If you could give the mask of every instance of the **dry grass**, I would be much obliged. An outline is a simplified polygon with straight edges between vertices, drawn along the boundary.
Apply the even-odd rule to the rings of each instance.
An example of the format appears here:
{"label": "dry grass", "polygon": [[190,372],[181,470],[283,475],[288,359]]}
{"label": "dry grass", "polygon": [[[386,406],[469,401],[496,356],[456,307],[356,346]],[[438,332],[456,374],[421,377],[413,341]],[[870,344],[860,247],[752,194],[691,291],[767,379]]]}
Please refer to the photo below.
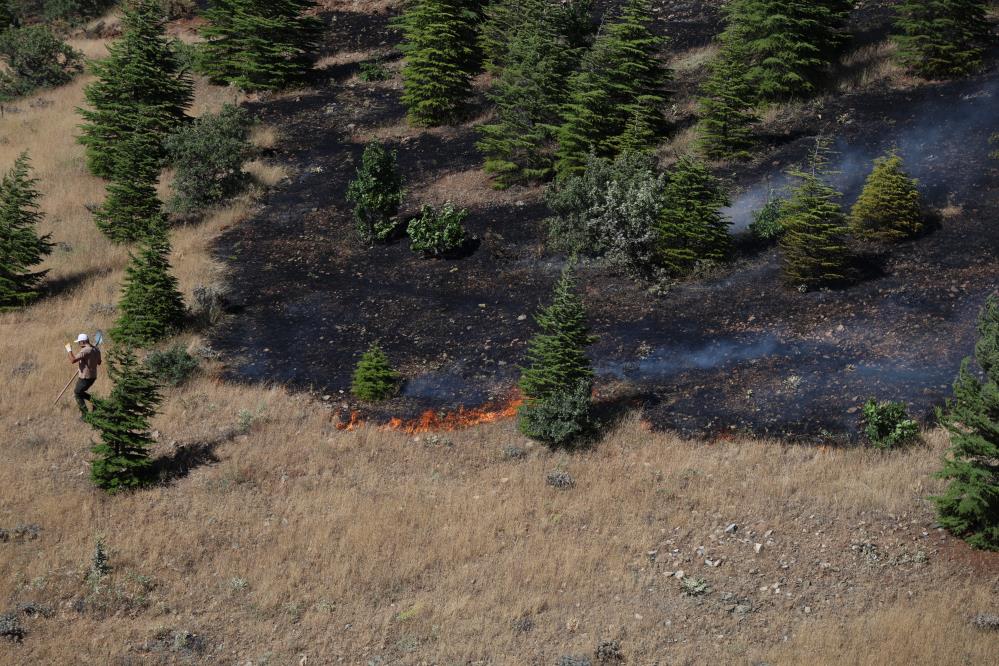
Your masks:
{"label": "dry grass", "polygon": [[[203,446],[215,460],[170,483],[120,498],[101,495],[88,482],[90,432],[81,426],[69,401],[53,408],[52,399],[71,372],[60,347],[75,332],[110,326],[112,315],[97,305],[115,302],[127,253],[104,242],[82,204],[102,198],[103,184],[87,176],[73,134],[84,80],[42,95],[51,105],[24,103],[0,121],[0,167],[28,148],[34,156],[55,241],[69,243],[48,261],[54,279],[72,279],[71,286],[22,312],[0,315],[0,367],[9,385],[0,395],[0,527],[34,523],[42,527],[38,540],[0,543],[0,612],[27,601],[50,606],[52,617],[22,618],[29,633],[22,645],[0,641],[0,662],[16,664],[115,664],[160,662],[309,664],[422,663],[553,663],[560,654],[590,652],[600,638],[619,639],[629,663],[798,663],[983,664],[999,649],[999,637],[969,629],[969,614],[997,611],[997,559],[970,560],[964,547],[940,538],[925,497],[940,486],[930,475],[946,443],[941,433],[930,434],[926,446],[890,455],[864,450],[818,449],[747,440],[700,443],[645,431],[635,418],[620,425],[594,450],[570,456],[532,448],[523,459],[504,459],[504,446],[525,444],[510,422],[449,434],[450,443],[369,429],[340,433],[323,405],[275,387],[229,385],[208,368],[183,388],[170,390],[154,426],[160,434],[157,457]],[[247,216],[253,202],[247,198],[173,234],[175,271],[185,292],[222,274],[208,252],[214,235]],[[95,587],[84,580],[95,541],[100,536],[110,548],[112,572]],[[673,570],[708,580],[712,592],[698,598],[683,596]],[[545,474],[558,466],[575,476],[576,488],[561,492],[545,485]],[[199,86],[199,109],[215,109],[232,92]],[[859,542],[876,542],[886,560],[869,564],[851,547]],[[274,182],[283,175],[264,164],[252,167],[261,181]],[[733,612],[725,594],[750,602],[751,613]],[[917,551],[929,556],[926,564],[905,563],[901,556]],[[526,618],[534,628],[517,632],[512,622]],[[193,348],[199,339],[187,334],[179,340]],[[201,644],[179,639],[197,633]]]}
{"label": "dry grass", "polygon": [[878,43],[865,46],[846,54],[841,61],[842,75],[837,85],[838,90],[842,92],[857,92],[866,90],[892,88],[903,88],[913,86],[915,81],[896,60],[897,45],[891,39]]}
{"label": "dry grass", "polygon": [[672,70],[678,73],[688,73],[697,71],[705,68],[720,53],[720,47],[717,43],[713,42],[707,45],[692,48],[675,55],[668,61],[668,67]]}

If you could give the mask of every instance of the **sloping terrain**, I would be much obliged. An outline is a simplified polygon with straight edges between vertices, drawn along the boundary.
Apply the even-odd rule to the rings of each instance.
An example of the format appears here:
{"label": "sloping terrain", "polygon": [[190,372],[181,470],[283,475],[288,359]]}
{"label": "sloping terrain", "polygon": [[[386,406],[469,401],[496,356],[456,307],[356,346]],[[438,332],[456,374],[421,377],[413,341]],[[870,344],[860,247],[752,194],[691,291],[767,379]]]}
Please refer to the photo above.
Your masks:
{"label": "sloping terrain", "polygon": [[[284,383],[340,399],[359,356],[373,340],[381,343],[407,379],[401,396],[372,414],[373,419],[413,419],[426,409],[445,411],[503,401],[513,390],[526,343],[535,329],[531,315],[546,298],[564,259],[545,252],[545,211],[539,188],[493,192],[474,145],[478,117],[459,127],[423,131],[406,126],[398,74],[388,83],[364,83],[355,77],[359,60],[393,56],[389,15],[334,11],[327,41],[330,56],[314,90],[254,107],[266,121],[281,128],[286,148],[279,156],[297,175],[274,193],[253,219],[224,237],[219,253],[231,266],[235,316],[214,341],[233,361],[234,376]],[[839,182],[846,204],[852,203],[875,157],[895,145],[919,179],[928,205],[949,212],[931,233],[869,259],[868,279],[848,289],[803,294],[781,283],[778,251],[745,246],[735,264],[657,296],[635,281],[592,264],[584,267],[580,278],[598,342],[592,350],[600,394],[612,404],[644,404],[645,418],[657,427],[695,434],[741,431],[796,437],[852,438],[860,404],[869,397],[906,400],[917,414],[927,418],[947,394],[957,367],[973,346],[974,322],[985,296],[999,286],[998,167],[986,157],[999,90],[999,75],[994,70],[968,81],[886,90],[880,87],[824,98],[791,111],[789,118],[773,125],[769,151],[749,166],[725,172],[737,186],[730,214],[735,232],[744,232],[753,209],[787,180],[782,171],[804,157],[814,135],[821,133],[837,138]],[[480,242],[468,257],[442,261],[426,260],[411,252],[406,241],[370,248],[359,242],[345,194],[366,139],[377,137],[399,152],[400,169],[407,178],[409,210],[447,199],[472,211],[466,224]],[[715,26],[688,3],[665,3],[663,32],[671,37],[674,59],[706,45]],[[867,11],[856,18],[869,28],[857,40],[885,38],[886,14]],[[681,75],[677,90],[691,87]]]}

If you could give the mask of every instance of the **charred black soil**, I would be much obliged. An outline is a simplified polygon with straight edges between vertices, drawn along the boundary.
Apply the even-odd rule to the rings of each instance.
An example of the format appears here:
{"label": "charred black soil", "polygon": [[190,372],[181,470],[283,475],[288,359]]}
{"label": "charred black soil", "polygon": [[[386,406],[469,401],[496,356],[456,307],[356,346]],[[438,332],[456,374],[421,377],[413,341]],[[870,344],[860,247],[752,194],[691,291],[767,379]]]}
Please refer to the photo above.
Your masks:
{"label": "charred black soil", "polygon": [[[973,348],[975,317],[987,294],[999,287],[998,163],[987,158],[987,138],[996,127],[999,75],[995,71],[961,83],[929,84],[903,91],[848,94],[808,105],[791,125],[772,135],[766,157],[723,174],[737,186],[731,213],[736,230],[743,228],[769,187],[781,187],[783,169],[803,157],[816,133],[834,135],[840,154],[838,184],[851,204],[875,155],[896,145],[932,207],[945,212],[933,233],[889,249],[870,278],[848,289],[802,293],[781,283],[777,250],[749,251],[721,271],[658,294],[593,262],[581,265],[580,281],[598,341],[592,349],[598,395],[611,404],[640,405],[652,426],[703,435],[739,430],[800,438],[849,439],[856,429],[860,404],[869,397],[904,400],[923,418],[947,396],[959,363]],[[504,400],[513,390],[526,343],[535,330],[531,315],[546,299],[565,258],[545,252],[545,211],[539,188],[494,192],[481,172],[474,124],[424,131],[406,128],[398,80],[367,84],[352,78],[357,62],[332,65],[309,91],[255,104],[255,112],[282,132],[282,147],[273,157],[293,171],[292,181],[272,192],[252,219],[225,234],[218,250],[230,265],[233,317],[214,334],[214,345],[227,355],[231,376],[312,389],[338,405],[347,404],[350,375],[361,353],[375,340],[381,343],[407,380],[399,397],[364,412],[376,421]],[[376,135],[395,149],[410,192],[409,214],[425,200],[449,199],[471,210],[466,226],[481,242],[471,255],[455,260],[427,260],[411,252],[405,240],[377,248],[360,245],[345,193],[366,139]],[[386,16],[334,13],[328,42],[342,52],[392,53]],[[694,11],[699,3],[671,3],[679,6],[666,29],[689,29],[678,42],[687,47],[708,41],[718,17]]]}

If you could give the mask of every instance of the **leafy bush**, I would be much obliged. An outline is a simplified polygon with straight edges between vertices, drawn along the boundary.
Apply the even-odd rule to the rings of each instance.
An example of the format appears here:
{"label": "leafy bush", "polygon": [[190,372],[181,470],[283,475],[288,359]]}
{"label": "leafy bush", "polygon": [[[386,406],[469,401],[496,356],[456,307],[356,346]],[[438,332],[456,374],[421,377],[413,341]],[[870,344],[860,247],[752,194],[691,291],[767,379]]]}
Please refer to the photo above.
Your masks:
{"label": "leafy bush", "polygon": [[785,230],[782,221],[784,213],[784,199],[768,196],[768,200],[760,210],[753,212],[753,220],[749,226],[749,230],[753,237],[768,243],[775,242],[783,235]]}
{"label": "leafy bush", "polygon": [[189,353],[183,345],[177,344],[166,350],[152,352],[145,358],[145,364],[148,370],[153,373],[161,383],[172,386],[178,386],[186,382],[196,371],[199,365],[197,360]]}
{"label": "leafy bush", "polygon": [[448,201],[439,210],[427,205],[423,206],[420,216],[409,222],[407,232],[411,240],[411,250],[431,256],[438,257],[460,249],[467,239],[467,235],[462,223],[469,213],[464,209],[458,210]]}
{"label": "leafy bush", "polygon": [[863,413],[865,426],[864,430],[865,434],[872,444],[883,449],[891,449],[910,443],[918,437],[919,427],[917,423],[909,417],[905,403],[899,402],[879,402],[871,398],[864,404]]}
{"label": "leafy bush", "polygon": [[181,212],[190,212],[218,204],[241,191],[249,179],[242,166],[252,150],[249,141],[250,116],[243,108],[227,105],[217,114],[207,114],[180,128],[168,137],[164,144],[170,162],[176,170],[173,186],[174,196],[170,204],[172,209]]}
{"label": "leafy bush", "polygon": [[380,61],[368,61],[360,64],[358,76],[360,80],[368,82],[385,81],[393,78],[391,73]]}
{"label": "leafy bush", "polygon": [[579,441],[594,430],[594,423],[591,416],[590,383],[584,380],[577,383],[575,389],[570,391],[555,391],[541,398],[527,401],[518,411],[518,425],[523,434],[553,447],[568,447]]}
{"label": "leafy bush", "polygon": [[392,369],[387,356],[381,348],[375,344],[370,347],[360,360],[355,370],[351,387],[351,391],[357,398],[367,401],[377,401],[386,399],[396,392],[399,385],[399,375]]}
{"label": "leafy bush", "polygon": [[0,73],[0,100],[24,95],[37,88],[58,86],[69,82],[76,73],[82,71],[82,55],[62,41],[47,27],[40,24],[26,27],[9,29],[0,33],[0,57],[10,69],[9,73]]}
{"label": "leafy bush", "polygon": [[666,177],[657,173],[654,156],[629,152],[613,160],[591,155],[582,174],[568,177],[550,186],[544,198],[555,215],[548,220],[550,240],[556,249],[604,257],[612,264],[634,273],[645,274],[656,264],[659,237],[657,232],[663,203],[662,193],[666,185]]}
{"label": "leafy bush", "polygon": [[362,165],[357,169],[355,179],[349,184],[346,198],[355,205],[354,213],[360,235],[368,242],[384,241],[390,237],[397,227],[396,216],[403,199],[402,179],[398,172],[396,152],[387,150],[381,143],[375,141],[367,145],[362,156]]}

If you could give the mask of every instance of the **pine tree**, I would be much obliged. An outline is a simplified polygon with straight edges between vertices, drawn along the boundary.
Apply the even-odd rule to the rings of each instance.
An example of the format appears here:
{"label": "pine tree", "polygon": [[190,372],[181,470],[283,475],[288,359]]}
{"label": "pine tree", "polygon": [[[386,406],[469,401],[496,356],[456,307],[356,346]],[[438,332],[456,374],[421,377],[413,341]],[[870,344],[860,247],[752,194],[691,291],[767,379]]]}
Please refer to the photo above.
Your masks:
{"label": "pine tree", "polygon": [[39,193],[35,188],[37,181],[31,174],[28,153],[22,153],[16,160],[11,170],[5,174],[0,182],[0,311],[24,305],[39,297],[39,284],[48,271],[32,271],[53,250],[49,234],[39,236],[35,228],[43,216],[38,207]]}
{"label": "pine tree", "polygon": [[361,400],[370,401],[380,401],[392,396],[399,387],[399,374],[393,370],[386,354],[377,344],[372,344],[362,356],[354,371],[351,387],[351,393]]}
{"label": "pine tree", "polygon": [[83,418],[100,434],[101,442],[91,449],[97,457],[91,463],[91,478],[94,484],[112,494],[137,488],[151,482],[152,463],[149,456],[149,450],[153,444],[149,421],[156,413],[161,401],[159,387],[152,373],[139,363],[134,353],[126,347],[117,347],[108,354],[108,375],[114,386],[108,398],[93,397],[93,410]]}
{"label": "pine tree", "polygon": [[479,31],[478,44],[486,71],[498,75],[507,64],[512,43],[526,31],[531,32],[542,23],[555,29],[558,39],[564,42],[563,57],[572,59],[580,49],[589,45],[594,27],[590,16],[593,9],[593,0],[497,0],[485,6]]}
{"label": "pine tree", "polygon": [[150,232],[150,227],[158,224],[162,208],[156,188],[160,173],[160,161],[157,153],[162,139],[150,132],[139,121],[130,133],[119,141],[114,156],[113,176],[107,187],[107,199],[94,211],[95,225],[114,243],[131,243],[142,239]]}
{"label": "pine tree", "polygon": [[712,63],[709,77],[702,87],[698,113],[699,117],[697,150],[704,158],[718,160],[748,158],[755,143],[751,127],[758,119],[753,109],[754,92],[747,78],[748,53],[740,42],[723,48],[721,54]]}
{"label": "pine tree", "polygon": [[597,339],[590,335],[584,304],[576,292],[574,274],[575,260],[570,260],[556,284],[552,303],[538,314],[536,320],[542,330],[531,339],[527,353],[527,366],[523,368],[519,385],[525,400],[518,413],[519,427],[524,434],[554,446],[567,446],[593,429],[591,418],[591,390],[594,373],[584,350]]}
{"label": "pine tree", "polygon": [[183,71],[170,42],[165,35],[165,20],[158,0],[135,0],[125,5],[122,21],[124,35],[109,46],[109,57],[93,63],[92,70],[98,80],[86,87],[85,96],[88,108],[79,110],[84,120],[80,141],[86,148],[88,169],[95,175],[108,178],[115,174],[118,148],[140,125],[158,140],[150,146],[152,156],[160,164],[164,158],[161,141],[185,120],[185,113],[193,98],[193,85],[189,76]]}
{"label": "pine tree", "polygon": [[791,175],[800,181],[783,208],[782,224],[785,230],[780,242],[783,258],[784,277],[790,284],[811,288],[845,281],[848,277],[851,258],[846,242],[848,230],[846,217],[838,201],[840,195],[822,179],[828,172],[828,144],[820,138],[811,157],[809,170],[792,170]]}
{"label": "pine tree", "polygon": [[[572,51],[561,38],[548,13],[534,21],[522,24],[520,31],[513,36],[506,54],[505,65],[488,97],[496,106],[496,120],[479,128],[482,138],[476,145],[485,157],[484,171],[493,175],[495,187],[502,189],[511,185],[542,181],[552,176],[554,166],[553,141],[558,126],[560,110],[566,95],[566,78],[572,65]],[[536,0],[534,4],[543,7],[545,0]]]}
{"label": "pine tree", "polygon": [[369,243],[387,240],[397,226],[396,217],[404,196],[401,177],[398,170],[396,153],[386,150],[384,146],[377,141],[368,144],[362,156],[362,164],[357,170],[355,179],[348,185],[347,199],[355,204],[354,213],[360,235]]}
{"label": "pine tree", "polygon": [[302,79],[309,70],[322,25],[320,21],[306,12],[315,6],[314,0],[214,0],[202,14],[208,23],[200,32],[206,40],[199,55],[199,69],[214,81],[228,83],[249,91],[281,89]]}
{"label": "pine tree", "polygon": [[186,312],[176,278],[171,274],[169,259],[171,248],[164,219],[160,216],[155,220],[137,252],[131,255],[131,262],[126,268],[126,275],[118,307],[120,315],[111,334],[117,343],[141,347],[147,346],[163,339],[180,328],[183,324]]}
{"label": "pine tree", "polygon": [[744,48],[749,64],[745,78],[759,101],[774,101],[813,94],[846,42],[844,28],[852,3],[847,0],[734,0],[727,8],[727,24],[723,39],[725,43]]}
{"label": "pine tree", "polygon": [[929,78],[944,78],[965,76],[981,68],[989,33],[986,17],[987,2],[983,0],[902,0],[897,9],[896,27],[900,33],[895,36],[900,61],[914,73]]}
{"label": "pine tree", "polygon": [[597,339],[591,335],[586,319],[586,311],[582,300],[576,292],[575,277],[575,262],[570,260],[555,286],[552,303],[536,316],[536,321],[541,331],[532,338],[528,345],[526,366],[522,370],[519,386],[525,400],[539,400],[557,391],[573,391],[580,381],[592,383],[593,371],[585,349]]}
{"label": "pine tree", "polygon": [[469,16],[461,0],[411,0],[400,23],[403,30],[404,43],[401,47],[405,55],[403,70],[404,89],[402,100],[407,109],[410,122],[416,125],[438,125],[452,123],[458,120],[464,111],[471,93],[471,82],[467,64],[473,56],[473,44],[468,42],[470,33]]}
{"label": "pine tree", "polygon": [[11,27],[16,27],[18,20],[17,14],[11,0],[0,0],[0,32]]}
{"label": "pine tree", "polygon": [[862,192],[850,212],[850,223],[853,233],[859,237],[887,241],[903,240],[919,233],[924,225],[920,196],[917,187],[917,181],[909,177],[904,170],[902,159],[893,151],[875,160],[873,169],[866,181]]}
{"label": "pine tree", "polygon": [[660,62],[660,52],[664,42],[650,31],[651,19],[650,0],[628,0],[615,20],[605,26],[592,47],[583,57],[580,70],[569,79],[569,101],[565,108],[560,132],[557,170],[560,177],[581,171],[590,152],[603,156],[613,156],[620,151],[623,136],[631,123],[637,119],[653,130],[651,135],[658,139],[662,131],[660,109],[665,102],[664,86],[669,80],[668,72]]}
{"label": "pine tree", "polygon": [[664,193],[664,205],[660,226],[661,261],[664,268],[670,275],[683,275],[700,262],[720,262],[726,259],[731,249],[731,239],[728,229],[730,223],[719,211],[730,203],[722,190],[720,183],[703,164],[689,157],[682,157],[670,175]]}
{"label": "pine tree", "polygon": [[938,476],[950,482],[943,495],[934,498],[940,524],[976,548],[999,551],[999,299],[994,295],[989,297],[979,319],[975,358],[983,373],[981,380],[970,368],[971,359],[965,359],[954,386],[954,397],[946,411],[939,414],[940,420],[951,434],[951,447]]}

